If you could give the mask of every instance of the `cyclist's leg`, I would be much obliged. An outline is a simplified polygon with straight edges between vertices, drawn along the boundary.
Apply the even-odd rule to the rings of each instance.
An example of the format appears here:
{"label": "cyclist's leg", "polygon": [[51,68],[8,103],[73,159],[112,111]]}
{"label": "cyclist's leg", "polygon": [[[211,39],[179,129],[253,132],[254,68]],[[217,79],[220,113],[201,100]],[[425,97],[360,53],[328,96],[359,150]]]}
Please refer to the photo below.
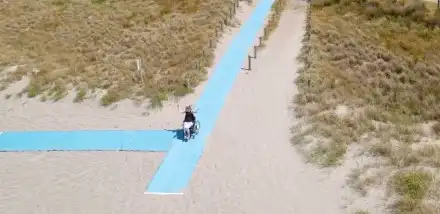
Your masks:
{"label": "cyclist's leg", "polygon": [[189,136],[191,130],[190,130],[193,123],[191,122],[185,122],[183,123],[184,133],[186,137],[188,133]]}
{"label": "cyclist's leg", "polygon": [[195,121],[192,121],[191,124],[191,130],[194,130],[195,126]]}
{"label": "cyclist's leg", "polygon": [[184,139],[186,139],[187,135],[187,130],[185,124],[185,122],[182,123],[183,135]]}

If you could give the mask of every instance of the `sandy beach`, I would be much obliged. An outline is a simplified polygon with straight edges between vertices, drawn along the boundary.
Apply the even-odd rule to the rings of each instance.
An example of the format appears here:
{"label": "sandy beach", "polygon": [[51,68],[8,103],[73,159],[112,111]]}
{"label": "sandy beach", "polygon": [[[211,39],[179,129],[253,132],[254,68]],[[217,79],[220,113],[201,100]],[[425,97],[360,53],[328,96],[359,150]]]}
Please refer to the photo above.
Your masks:
{"label": "sandy beach", "polygon": [[[305,162],[291,144],[289,130],[294,119],[290,108],[296,89],[294,83],[299,65],[295,59],[300,51],[306,16],[305,2],[292,0],[281,18],[279,26],[253,63],[251,71],[241,73],[228,97],[213,132],[210,136],[203,156],[184,195],[172,196],[144,195],[143,191],[165,154],[130,152],[94,152],[0,153],[0,166],[2,170],[0,186],[0,213],[9,214],[47,213],[52,214],[94,214],[127,213],[134,214],[149,213],[178,214],[184,213],[193,214],[211,213],[246,214],[334,214],[349,213],[342,207],[347,204],[343,199],[349,192],[344,187],[346,172],[326,173]],[[95,129],[159,129],[179,126],[181,117],[176,110],[176,103],[168,102],[162,111],[143,116],[145,109],[132,107],[130,101],[120,102],[114,110],[100,108],[92,101],[88,104],[73,104],[67,99],[59,103],[50,105],[22,98],[5,101],[0,107],[0,127],[5,130],[48,130]],[[226,34],[218,46],[216,62],[222,55],[238,27]],[[181,105],[193,103],[203,89],[203,85],[197,88],[196,93],[181,100]],[[243,22],[250,13],[253,7],[242,5],[238,18]],[[2,97],[11,91],[1,92]]]}

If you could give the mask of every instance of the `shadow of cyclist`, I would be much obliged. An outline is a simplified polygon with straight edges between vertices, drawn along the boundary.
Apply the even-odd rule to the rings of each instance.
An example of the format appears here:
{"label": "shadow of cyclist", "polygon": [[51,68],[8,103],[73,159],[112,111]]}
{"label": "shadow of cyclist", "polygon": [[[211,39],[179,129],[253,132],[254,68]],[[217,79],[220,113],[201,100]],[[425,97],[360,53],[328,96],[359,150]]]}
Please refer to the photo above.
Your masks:
{"label": "shadow of cyclist", "polygon": [[174,134],[173,138],[176,139],[183,141],[184,140],[184,136],[183,129],[165,129],[165,131],[169,131],[174,133]]}

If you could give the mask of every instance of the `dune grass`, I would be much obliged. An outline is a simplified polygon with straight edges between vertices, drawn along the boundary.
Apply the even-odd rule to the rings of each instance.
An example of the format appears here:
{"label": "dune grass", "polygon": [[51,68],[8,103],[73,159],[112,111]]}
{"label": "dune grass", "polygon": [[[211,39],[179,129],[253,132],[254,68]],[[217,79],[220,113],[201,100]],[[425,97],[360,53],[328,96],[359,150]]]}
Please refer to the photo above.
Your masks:
{"label": "dune grass", "polygon": [[416,213],[414,212],[423,213],[427,213],[422,206],[422,199],[427,195],[430,185],[432,181],[432,176],[430,173],[423,171],[412,171],[408,172],[400,172],[395,175],[391,181],[391,190],[398,194],[400,196],[393,206],[393,211],[397,213]]}
{"label": "dune grass", "polygon": [[[299,72],[297,83],[299,92],[295,99],[295,113],[302,123],[294,127],[295,132],[292,141],[310,160],[322,166],[337,166],[343,162],[349,147],[355,145],[363,150],[363,154],[377,160],[377,168],[385,168],[388,172],[378,176],[379,180],[389,180],[387,184],[391,198],[396,198],[390,204],[390,213],[440,213],[438,186],[435,181],[438,175],[435,169],[439,166],[440,102],[440,18],[440,12],[432,4],[417,0],[396,1],[386,0],[316,0],[311,3],[310,37],[306,37],[302,55],[298,58],[306,64]],[[377,178],[362,176],[363,170],[354,176],[357,180],[353,186],[368,195],[368,188],[378,187]]]}
{"label": "dune grass", "polygon": [[262,37],[262,44],[259,45],[263,48],[265,42],[268,40],[277,27],[278,27],[281,16],[287,5],[287,0],[276,0],[272,6],[270,15],[269,16],[268,20],[264,28],[264,34]]}
{"label": "dune grass", "polygon": [[[225,25],[232,23],[231,14],[235,12],[234,6],[239,1],[231,0],[185,0],[181,1],[169,0],[130,0],[126,1],[106,0],[39,0],[33,1],[18,0],[0,3],[0,85],[2,89],[26,76],[30,78],[29,84],[22,93],[30,97],[43,97],[54,100],[62,99],[71,89],[76,89],[75,103],[88,98],[88,95],[99,90],[104,92],[101,99],[101,104],[106,106],[125,98],[140,100],[148,99],[153,106],[160,106],[163,100],[167,100],[169,96],[182,96],[193,91],[191,90],[206,78],[206,68],[212,64],[214,47],[210,47],[210,40],[218,40]],[[4,71],[18,64],[16,71]]]}

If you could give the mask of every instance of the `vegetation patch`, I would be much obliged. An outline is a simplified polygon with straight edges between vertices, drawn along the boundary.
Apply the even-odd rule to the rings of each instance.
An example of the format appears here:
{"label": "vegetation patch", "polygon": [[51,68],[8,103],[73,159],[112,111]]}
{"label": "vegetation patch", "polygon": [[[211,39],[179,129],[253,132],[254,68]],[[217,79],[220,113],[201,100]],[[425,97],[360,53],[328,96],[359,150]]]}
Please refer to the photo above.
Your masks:
{"label": "vegetation patch", "polygon": [[422,200],[427,194],[432,180],[432,175],[427,172],[418,170],[420,171],[399,172],[394,176],[391,181],[390,187],[393,192],[399,195],[398,201],[394,204],[393,208],[395,213],[422,213],[423,209]]}
{"label": "vegetation patch", "polygon": [[[0,2],[0,89],[6,89],[8,85],[21,79],[26,76],[30,78],[29,86],[22,92],[30,97],[44,96],[54,100],[62,99],[72,89],[77,88],[76,102],[82,101],[87,93],[99,89],[108,93],[102,97],[101,104],[107,105],[125,98],[153,100],[160,103],[169,96],[182,96],[188,93],[206,77],[206,68],[212,64],[214,47],[209,46],[211,40],[217,41],[221,36],[220,29],[225,29],[225,25],[231,23],[237,0],[211,0],[207,1],[193,0],[176,1],[172,0],[131,0],[127,1],[105,0],[40,0],[32,1],[18,0],[11,2]],[[8,68],[19,65],[15,72],[7,72]]]}
{"label": "vegetation patch", "polygon": [[[376,171],[368,170],[369,176],[362,170],[352,175],[351,186],[367,195],[371,188],[382,188],[387,183],[391,198],[398,198],[390,201],[389,211],[393,213],[439,213],[440,207],[437,199],[439,186],[433,184],[436,179],[439,155],[440,105],[440,51],[440,11],[432,4],[417,0],[396,1],[386,0],[313,0],[310,9],[311,14],[302,52],[299,58],[304,64],[296,81],[299,92],[295,98],[295,112],[301,123],[293,127],[294,133],[292,141],[310,160],[322,166],[337,166],[343,162],[349,148],[355,145],[363,150],[363,155],[377,160]],[[383,179],[390,182],[376,182]]]}

